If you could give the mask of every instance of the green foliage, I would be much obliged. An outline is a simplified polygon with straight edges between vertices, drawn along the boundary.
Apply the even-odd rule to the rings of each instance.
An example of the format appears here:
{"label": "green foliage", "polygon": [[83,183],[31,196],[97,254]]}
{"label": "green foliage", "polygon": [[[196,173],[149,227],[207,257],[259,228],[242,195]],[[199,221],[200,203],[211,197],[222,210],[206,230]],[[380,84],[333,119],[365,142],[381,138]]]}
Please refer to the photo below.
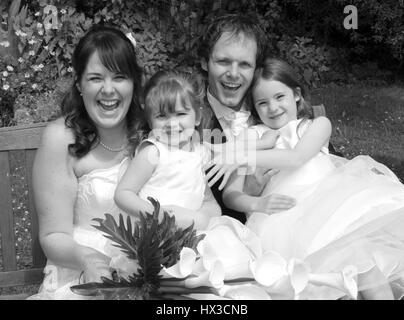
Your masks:
{"label": "green foliage", "polygon": [[329,70],[328,66],[330,62],[330,56],[325,47],[318,47],[312,43],[312,39],[303,37],[295,37],[294,41],[287,37],[283,37],[278,43],[279,54],[295,68],[297,73],[301,78],[302,83],[308,84],[311,87],[316,87],[321,81],[321,74]]}
{"label": "green foliage", "polygon": [[149,77],[159,69],[173,67],[172,61],[170,61],[169,54],[173,49],[164,39],[164,35],[160,30],[160,22],[150,17],[151,12],[147,10],[141,10],[142,2],[114,1],[104,1],[104,7],[100,10],[96,12],[92,18],[93,23],[106,23],[115,25],[126,32],[132,32],[136,40],[136,50],[138,55],[139,63],[143,68],[146,77]]}
{"label": "green foliage", "polygon": [[[284,0],[281,4],[284,19],[295,23],[282,23],[281,27],[289,36],[295,35],[308,37],[329,46],[340,48],[344,51],[349,50],[350,54],[347,58],[361,63],[373,60],[379,60],[386,67],[402,66],[404,59],[404,2],[400,0],[328,0],[320,2],[316,0]],[[357,8],[358,16],[358,30],[348,30],[344,29],[343,21],[346,16],[343,12],[346,5],[353,5]]]}
{"label": "green foliage", "polygon": [[[46,91],[50,89],[50,79],[55,79],[57,75],[55,68],[55,64],[49,63],[48,58],[51,53],[45,45],[45,30],[43,25],[38,17],[29,13],[27,6],[24,6],[10,19],[8,28],[11,28],[15,35],[17,55],[7,54],[0,58],[0,69],[5,71],[2,72],[1,85],[3,90],[12,92],[15,96],[23,92],[27,92],[31,93],[36,92]],[[9,41],[2,45],[9,46]]]}
{"label": "green foliage", "polygon": [[[381,63],[395,71],[403,69],[404,39],[404,1],[390,0],[385,1],[377,0],[328,0],[320,2],[316,0],[263,0],[259,1],[203,0],[150,0],[125,1],[119,0],[34,0],[21,7],[21,0],[8,0],[6,8],[2,2],[2,23],[0,29],[0,81],[0,94],[7,103],[11,103],[19,94],[34,95],[52,91],[55,79],[71,75],[70,60],[77,41],[92,25],[99,23],[113,24],[126,32],[132,32],[137,42],[136,51],[147,78],[159,69],[177,67],[190,71],[199,68],[199,58],[197,52],[204,26],[220,12],[255,12],[267,36],[269,49],[272,55],[286,59],[294,66],[306,86],[317,86],[329,79],[351,80],[352,62],[357,65],[383,57]],[[343,24],[345,16],[343,10],[346,5],[354,5],[358,8],[359,30],[345,30]]]}
{"label": "green foliage", "polygon": [[402,66],[404,59],[404,2],[395,0],[380,1],[374,0],[369,1],[357,0],[356,4],[358,8],[358,12],[362,13],[363,20],[362,21],[361,28],[353,35],[352,40],[359,45],[362,45],[363,50],[367,50],[375,46],[386,46],[386,53],[391,54]]}

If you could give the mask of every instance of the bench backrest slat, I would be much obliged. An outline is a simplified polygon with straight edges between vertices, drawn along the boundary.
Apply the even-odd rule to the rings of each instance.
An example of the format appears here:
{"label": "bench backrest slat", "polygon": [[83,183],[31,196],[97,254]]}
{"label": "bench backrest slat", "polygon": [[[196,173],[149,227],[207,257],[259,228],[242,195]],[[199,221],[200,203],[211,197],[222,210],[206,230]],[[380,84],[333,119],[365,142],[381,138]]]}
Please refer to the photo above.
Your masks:
{"label": "bench backrest slat", "polygon": [[46,124],[44,123],[35,124],[15,127],[10,127],[0,128],[0,151],[16,150],[33,149],[37,149],[39,146],[41,135],[43,129]]}
{"label": "bench backrest slat", "polygon": [[[0,128],[0,216],[1,250],[3,270],[0,270],[0,287],[9,286],[31,284],[39,283],[43,277],[42,270],[45,264],[46,259],[39,244],[38,235],[38,221],[35,209],[32,188],[32,167],[36,151],[39,146],[41,135],[46,123],[40,123],[31,125],[12,127]],[[29,211],[31,220],[31,230],[33,267],[29,269],[18,270],[16,252],[14,228],[14,220],[12,202],[12,189],[10,167],[10,157],[11,151],[19,150],[23,151],[25,172],[25,176],[28,188],[27,207]]]}
{"label": "bench backrest slat", "polygon": [[7,271],[16,269],[15,239],[14,232],[14,223],[12,205],[11,187],[10,176],[9,155],[9,151],[2,151],[0,154],[0,219],[1,244],[4,270]]}
{"label": "bench backrest slat", "polygon": [[41,282],[43,278],[43,267],[41,268],[36,268],[14,271],[4,272],[0,272],[0,288],[5,287],[9,287],[23,285],[21,284],[28,285],[37,284]]}
{"label": "bench backrest slat", "polygon": [[32,180],[32,168],[36,150],[25,150],[25,156],[26,170],[28,189],[28,208],[30,213],[31,219],[31,235],[32,243],[33,267],[39,267],[43,266],[46,262],[46,258],[40,246],[39,241],[38,232],[39,230],[38,219],[35,207],[33,195]]}

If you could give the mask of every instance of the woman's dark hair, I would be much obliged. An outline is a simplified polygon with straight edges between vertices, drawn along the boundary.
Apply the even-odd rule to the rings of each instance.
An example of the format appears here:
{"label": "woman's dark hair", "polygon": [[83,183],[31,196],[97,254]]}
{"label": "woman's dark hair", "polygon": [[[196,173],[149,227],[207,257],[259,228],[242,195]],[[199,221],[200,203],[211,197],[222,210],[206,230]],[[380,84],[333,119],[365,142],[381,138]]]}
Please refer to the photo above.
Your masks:
{"label": "woman's dark hair", "polygon": [[[269,80],[275,80],[280,82],[292,89],[295,94],[299,94],[300,98],[297,104],[297,118],[300,119],[301,118],[312,119],[314,118],[314,114],[312,106],[304,99],[305,93],[303,86],[301,86],[298,80],[298,77],[293,68],[287,63],[285,61],[273,58],[268,58],[264,60],[263,64],[256,69],[249,94],[250,99],[252,99],[252,92],[257,85],[260,79]],[[257,121],[257,122],[261,122],[255,109],[256,108],[252,108],[252,114]],[[300,90],[300,95],[297,91],[298,87]]]}
{"label": "woman's dark hair", "polygon": [[199,48],[199,56],[208,62],[214,46],[224,32],[229,32],[232,36],[236,37],[240,35],[244,35],[255,40],[257,44],[257,50],[256,61],[257,65],[261,64],[266,50],[267,38],[260,25],[257,17],[250,13],[227,13],[213,18],[204,31]]}
{"label": "woman's dark hair", "polygon": [[134,87],[132,100],[126,117],[128,134],[128,140],[132,146],[137,145],[141,139],[145,124],[143,113],[140,107],[140,103],[142,71],[137,62],[135,50],[133,45],[123,32],[111,26],[99,25],[93,27],[81,38],[74,51],[72,60],[72,64],[75,74],[75,81],[64,98],[61,106],[66,126],[74,131],[75,142],[68,146],[69,153],[79,158],[87,154],[98,141],[99,139],[97,128],[87,113],[81,96],[77,86],[80,82],[89,60],[93,53],[97,52],[102,63],[108,70],[125,75],[133,81]]}
{"label": "woman's dark hair", "polygon": [[[177,100],[179,98],[183,106],[187,108],[186,99],[189,99],[192,108],[194,109],[197,119],[201,119],[202,115],[201,110],[203,106],[206,91],[202,77],[197,73],[190,74],[192,73],[176,70],[163,70],[155,73],[147,82],[144,89],[144,100],[146,117],[149,117],[152,111],[157,109],[161,113],[174,112]],[[200,133],[200,126],[196,126]]]}

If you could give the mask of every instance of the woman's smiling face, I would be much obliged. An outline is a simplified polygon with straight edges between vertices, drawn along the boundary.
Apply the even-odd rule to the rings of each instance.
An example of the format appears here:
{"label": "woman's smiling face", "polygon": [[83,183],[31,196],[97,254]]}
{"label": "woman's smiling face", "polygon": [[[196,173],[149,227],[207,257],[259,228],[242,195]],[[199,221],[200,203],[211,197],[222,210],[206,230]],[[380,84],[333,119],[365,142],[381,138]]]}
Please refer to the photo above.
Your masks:
{"label": "woman's smiling face", "polygon": [[80,80],[79,89],[81,93],[86,110],[95,125],[102,128],[112,128],[118,126],[123,123],[131,103],[133,95],[134,87],[133,81],[125,75],[108,70],[102,63],[96,50],[90,57],[85,70]]}
{"label": "woman's smiling face", "polygon": [[254,105],[261,120],[265,125],[275,130],[280,128],[292,121],[297,119],[297,102],[300,98],[298,91],[294,92],[291,88],[281,82],[274,80],[259,79],[257,84],[253,91]]}

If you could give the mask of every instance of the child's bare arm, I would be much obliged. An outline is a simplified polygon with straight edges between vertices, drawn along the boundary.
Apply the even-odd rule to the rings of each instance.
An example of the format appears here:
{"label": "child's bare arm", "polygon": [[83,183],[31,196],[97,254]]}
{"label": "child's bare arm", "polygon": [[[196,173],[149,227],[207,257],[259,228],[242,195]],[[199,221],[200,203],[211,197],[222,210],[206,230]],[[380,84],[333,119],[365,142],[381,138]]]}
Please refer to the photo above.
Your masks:
{"label": "child's bare arm", "polygon": [[138,193],[144,185],[151,177],[155,169],[158,162],[159,154],[158,150],[155,146],[150,144],[141,149],[138,154],[134,157],[118,185],[114,197],[115,201],[120,208],[131,215],[138,216],[139,212],[147,212],[152,213],[154,208],[150,202],[146,201],[139,197]]}

